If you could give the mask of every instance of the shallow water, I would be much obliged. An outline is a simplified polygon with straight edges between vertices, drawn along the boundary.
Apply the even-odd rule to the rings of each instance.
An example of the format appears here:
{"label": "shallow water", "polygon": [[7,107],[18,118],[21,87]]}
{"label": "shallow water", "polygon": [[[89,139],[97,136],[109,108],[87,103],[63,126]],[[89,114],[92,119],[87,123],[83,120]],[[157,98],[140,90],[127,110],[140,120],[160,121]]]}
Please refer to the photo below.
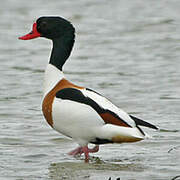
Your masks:
{"label": "shallow water", "polygon": [[[179,12],[180,4],[178,0],[166,1],[162,0],[156,1],[141,0],[127,1],[110,1],[104,0],[100,1],[90,0],[85,1],[81,0],[75,1],[69,0],[55,1],[41,0],[34,1],[12,0],[1,1],[0,11],[1,19],[0,40],[0,69],[1,75],[0,116],[1,120],[0,129],[0,180],[49,179],[57,180],[62,179],[91,179],[114,180],[118,178],[125,180],[169,180],[176,176],[180,175],[180,110],[180,64],[179,60],[180,54],[180,19]],[[159,126],[162,130],[157,132],[145,129],[153,138],[133,144],[124,144],[102,145],[99,152],[94,154],[89,164],[84,164],[83,157],[73,158],[66,153],[76,147],[76,143],[53,131],[44,120],[41,111],[41,106],[43,75],[44,70],[49,58],[51,43],[43,39],[28,41],[19,41],[17,37],[26,33],[31,30],[32,22],[41,15],[59,15],[70,19],[76,28],[76,43],[71,56],[64,69],[67,78],[77,84],[92,88],[111,99],[114,103],[128,112],[142,118]]]}

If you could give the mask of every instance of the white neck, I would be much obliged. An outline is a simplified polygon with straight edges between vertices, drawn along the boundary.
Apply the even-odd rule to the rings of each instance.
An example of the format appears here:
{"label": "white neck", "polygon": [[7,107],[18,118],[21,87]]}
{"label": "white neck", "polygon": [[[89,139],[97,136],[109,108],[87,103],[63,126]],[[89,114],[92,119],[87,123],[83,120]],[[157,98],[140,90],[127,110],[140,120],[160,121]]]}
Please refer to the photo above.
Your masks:
{"label": "white neck", "polygon": [[52,90],[53,87],[63,78],[64,78],[64,76],[63,72],[56,68],[54,65],[48,64],[46,70],[45,69],[44,84],[44,96],[51,90]]}

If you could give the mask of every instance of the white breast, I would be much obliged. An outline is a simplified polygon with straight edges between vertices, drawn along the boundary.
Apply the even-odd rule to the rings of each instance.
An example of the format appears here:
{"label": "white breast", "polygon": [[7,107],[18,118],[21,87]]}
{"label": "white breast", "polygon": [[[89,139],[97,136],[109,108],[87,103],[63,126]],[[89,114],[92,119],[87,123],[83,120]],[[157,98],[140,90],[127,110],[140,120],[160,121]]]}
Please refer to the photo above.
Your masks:
{"label": "white breast", "polygon": [[44,98],[46,94],[51,90],[52,90],[55,85],[63,78],[64,78],[64,76],[63,72],[58,69],[54,66],[50,64],[48,64],[46,70],[45,69],[44,84]]}

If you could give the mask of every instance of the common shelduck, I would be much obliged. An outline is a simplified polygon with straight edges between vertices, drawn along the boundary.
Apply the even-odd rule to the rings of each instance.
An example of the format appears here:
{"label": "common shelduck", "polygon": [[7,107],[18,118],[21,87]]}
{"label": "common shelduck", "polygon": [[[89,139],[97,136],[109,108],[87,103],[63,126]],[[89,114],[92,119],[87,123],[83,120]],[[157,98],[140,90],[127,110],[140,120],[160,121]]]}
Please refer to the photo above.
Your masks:
{"label": "common shelduck", "polygon": [[[40,17],[33,25],[32,31],[26,35],[18,38],[23,40],[27,40],[39,37],[44,37],[53,41],[53,47],[49,63],[45,71],[44,86],[44,94],[42,106],[42,110],[45,118],[50,126],[57,131],[75,140],[79,145],[79,147],[69,153],[70,155],[85,154],[85,162],[89,162],[89,153],[98,152],[100,144],[113,143],[119,143],[136,142],[145,139],[147,135],[139,126],[145,126],[154,129],[158,129],[157,127],[136,117],[129,115],[121,109],[116,106],[103,96],[95,91],[81,86],[76,85],[67,80],[64,75],[62,69],[64,64],[70,55],[75,39],[75,29],[71,23],[62,17]],[[95,144],[94,148],[88,148],[89,143]]]}

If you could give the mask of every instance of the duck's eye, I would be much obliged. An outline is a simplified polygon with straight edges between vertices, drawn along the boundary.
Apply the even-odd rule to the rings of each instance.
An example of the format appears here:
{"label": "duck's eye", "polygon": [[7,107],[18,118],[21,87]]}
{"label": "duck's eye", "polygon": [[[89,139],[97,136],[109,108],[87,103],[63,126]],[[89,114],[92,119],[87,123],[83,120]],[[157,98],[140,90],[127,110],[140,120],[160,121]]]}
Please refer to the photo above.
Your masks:
{"label": "duck's eye", "polygon": [[43,31],[41,30],[46,29],[47,25],[47,22],[43,21],[44,22],[39,23],[37,27],[38,32],[39,31]]}
{"label": "duck's eye", "polygon": [[40,25],[41,27],[42,28],[46,28],[47,26],[47,22],[43,21],[43,23],[42,21]]}

